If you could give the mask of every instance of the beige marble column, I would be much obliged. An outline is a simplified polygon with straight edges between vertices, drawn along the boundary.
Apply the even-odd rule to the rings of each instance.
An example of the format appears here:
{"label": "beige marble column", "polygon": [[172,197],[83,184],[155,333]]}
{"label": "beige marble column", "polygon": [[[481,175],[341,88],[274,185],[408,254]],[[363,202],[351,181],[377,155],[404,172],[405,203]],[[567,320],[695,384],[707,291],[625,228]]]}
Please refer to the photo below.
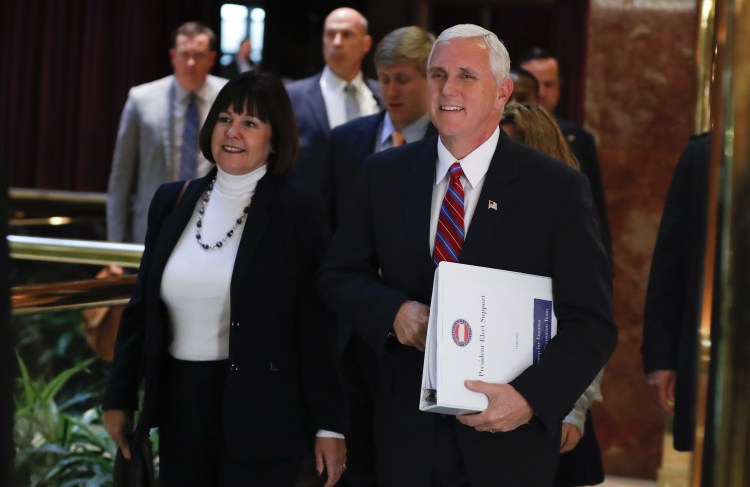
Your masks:
{"label": "beige marble column", "polygon": [[693,130],[696,95],[695,63],[697,24],[697,0],[591,0],[587,64],[585,113],[587,126],[596,136],[613,239],[615,286],[615,318],[620,331],[619,343],[605,373],[603,387],[605,402],[593,408],[607,474],[654,479],[661,461],[664,418],[648,397],[643,376],[640,352],[643,308],[650,262],[668,185],[679,156]]}

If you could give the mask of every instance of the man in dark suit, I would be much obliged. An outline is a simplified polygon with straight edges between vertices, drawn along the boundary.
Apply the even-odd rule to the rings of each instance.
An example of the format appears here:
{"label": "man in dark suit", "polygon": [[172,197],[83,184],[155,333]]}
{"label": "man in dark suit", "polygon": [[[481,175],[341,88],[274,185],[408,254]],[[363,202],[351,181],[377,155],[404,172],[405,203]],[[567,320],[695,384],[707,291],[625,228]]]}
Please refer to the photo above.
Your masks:
{"label": "man in dark suit", "polygon": [[352,8],[344,7],[333,10],[325,20],[323,36],[323,54],[326,64],[322,72],[310,77],[290,83],[287,87],[299,130],[300,154],[295,166],[295,178],[306,188],[317,194],[321,192],[326,177],[324,160],[327,156],[327,145],[331,129],[357,117],[376,113],[380,111],[378,86],[376,81],[364,78],[361,69],[362,60],[371,48],[372,40],[368,33],[368,22],[362,14]]}
{"label": "man in dark suit", "polygon": [[[602,238],[611,260],[611,237],[607,214],[600,168],[593,136],[580,125],[555,115],[556,120],[572,151],[581,165],[581,170],[588,178],[591,186],[591,190],[601,227]],[[539,102],[550,114],[554,114],[560,98],[562,82],[559,72],[559,64],[557,58],[549,51],[539,48],[530,48],[521,53],[517,62],[519,66],[530,72],[537,78],[539,86]]]}
{"label": "man in dark suit", "polygon": [[[370,155],[392,147],[434,136],[438,133],[428,116],[426,68],[427,60],[435,37],[417,25],[397,29],[384,36],[375,50],[374,61],[386,110],[376,114],[358,118],[331,131],[329,167],[326,193],[333,224],[342,220],[353,183]],[[372,413],[375,389],[377,358],[361,337],[352,334],[352,325],[340,322],[340,347],[342,351],[343,368],[351,422],[350,432],[347,438],[347,469],[341,479],[342,486],[376,486],[375,455],[372,431]]]}
{"label": "man in dark suit", "polygon": [[710,137],[707,133],[693,138],[687,146],[676,168],[666,200],[653,257],[645,305],[642,354],[647,383],[652,397],[667,414],[675,416],[673,429],[675,450],[688,451],[693,450],[695,423],[696,363],[698,344],[698,328],[701,311],[706,229],[710,148]]}
{"label": "man in dark suit", "polygon": [[238,50],[233,59],[230,63],[222,67],[221,74],[223,78],[231,79],[244,72],[257,70],[258,66],[250,59],[251,49],[251,40],[249,36],[244,38],[238,46]]}
{"label": "man in dark suit", "polygon": [[[615,346],[617,333],[612,320],[611,272],[595,221],[588,184],[580,173],[511,140],[498,129],[503,108],[512,91],[507,50],[494,34],[476,25],[458,25],[443,32],[435,44],[427,68],[429,113],[440,135],[373,155],[354,184],[349,205],[322,268],[318,282],[322,298],[341,319],[351,323],[378,357],[374,421],[378,483],[390,486],[550,486],[559,456],[561,421],[604,364]],[[558,333],[546,349],[541,363],[528,368],[507,385],[467,380],[466,388],[488,395],[489,407],[479,414],[456,417],[420,412],[418,406],[430,298],[436,261],[457,259],[462,263],[552,277]],[[438,238],[441,252],[450,238],[457,245],[448,256],[431,248]],[[445,221],[449,213],[455,225]]]}

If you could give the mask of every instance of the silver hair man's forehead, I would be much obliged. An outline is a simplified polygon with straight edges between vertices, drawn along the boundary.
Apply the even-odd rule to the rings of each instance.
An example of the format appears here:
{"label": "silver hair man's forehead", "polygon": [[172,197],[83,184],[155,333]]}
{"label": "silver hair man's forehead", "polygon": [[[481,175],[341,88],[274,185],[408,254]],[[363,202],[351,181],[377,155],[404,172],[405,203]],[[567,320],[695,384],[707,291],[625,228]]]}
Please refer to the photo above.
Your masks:
{"label": "silver hair man's forehead", "polygon": [[487,46],[489,51],[489,57],[490,67],[498,82],[508,76],[510,68],[510,58],[507,50],[502,42],[493,32],[473,24],[459,24],[444,30],[438,37],[432,47],[428,61],[428,67],[435,49],[439,43],[453,39],[462,38],[482,38]]}

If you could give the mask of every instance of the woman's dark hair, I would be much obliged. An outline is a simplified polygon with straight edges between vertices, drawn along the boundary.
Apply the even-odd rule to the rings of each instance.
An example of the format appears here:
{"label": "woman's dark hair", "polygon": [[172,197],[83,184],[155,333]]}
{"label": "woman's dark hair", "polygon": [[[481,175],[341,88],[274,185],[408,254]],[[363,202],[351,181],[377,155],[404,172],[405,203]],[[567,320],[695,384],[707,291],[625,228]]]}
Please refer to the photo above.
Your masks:
{"label": "woman's dark hair", "polygon": [[221,89],[208,114],[200,133],[199,140],[200,149],[208,161],[215,163],[211,148],[211,138],[219,113],[231,107],[236,114],[248,113],[271,125],[271,141],[272,151],[268,160],[268,172],[277,175],[285,175],[290,173],[299,151],[298,131],[290,101],[285,88],[279,79],[270,73],[251,71],[242,74],[232,79]]}

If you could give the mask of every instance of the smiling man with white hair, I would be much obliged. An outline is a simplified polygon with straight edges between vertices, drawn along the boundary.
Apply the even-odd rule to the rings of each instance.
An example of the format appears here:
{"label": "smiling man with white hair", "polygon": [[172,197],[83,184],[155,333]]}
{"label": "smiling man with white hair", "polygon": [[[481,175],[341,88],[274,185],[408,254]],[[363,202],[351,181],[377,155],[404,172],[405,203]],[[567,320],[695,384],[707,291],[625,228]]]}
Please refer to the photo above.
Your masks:
{"label": "smiling man with white hair", "polygon": [[[374,422],[378,483],[395,487],[470,486],[551,486],[559,454],[561,421],[612,353],[618,335],[612,319],[612,289],[609,265],[594,217],[586,177],[553,159],[510,140],[498,127],[504,106],[512,91],[507,50],[493,33],[475,25],[459,25],[446,30],[437,39],[427,66],[429,114],[440,135],[372,155],[353,187],[350,202],[320,273],[319,287],[323,300],[341,317],[350,321],[378,358]],[[540,363],[529,367],[507,385],[468,380],[465,387],[488,395],[489,407],[480,414],[455,417],[419,411],[417,398],[421,385],[425,340],[435,267],[443,260],[552,277],[558,333],[550,342]]]}

